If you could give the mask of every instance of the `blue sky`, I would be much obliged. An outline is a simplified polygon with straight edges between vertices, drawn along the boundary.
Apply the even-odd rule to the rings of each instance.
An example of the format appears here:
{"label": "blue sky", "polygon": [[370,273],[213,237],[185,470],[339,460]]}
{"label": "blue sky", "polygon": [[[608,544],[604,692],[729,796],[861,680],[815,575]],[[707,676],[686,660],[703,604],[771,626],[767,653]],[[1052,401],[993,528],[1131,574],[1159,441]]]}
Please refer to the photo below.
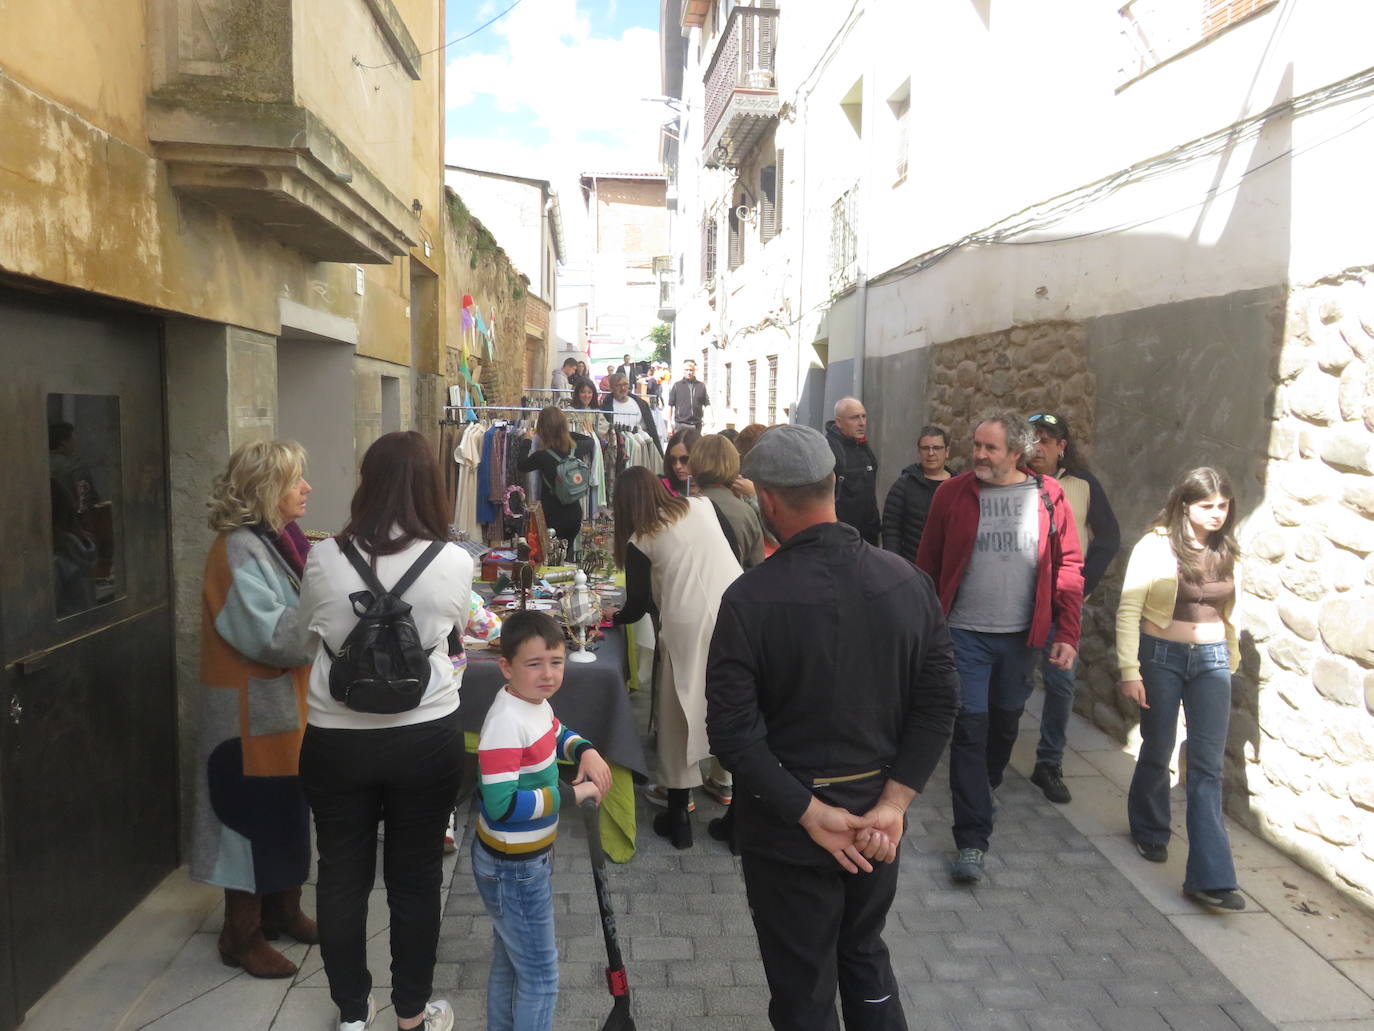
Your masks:
{"label": "blue sky", "polygon": [[[580,163],[584,170],[607,170],[604,161],[630,162],[633,169],[654,169],[661,107],[639,99],[659,94],[657,47],[658,0],[523,0],[513,11],[477,35],[446,50],[448,94],[447,129],[450,162],[487,167],[498,161],[504,171],[551,179]],[[462,36],[508,6],[509,0],[448,0],[447,39]]]}

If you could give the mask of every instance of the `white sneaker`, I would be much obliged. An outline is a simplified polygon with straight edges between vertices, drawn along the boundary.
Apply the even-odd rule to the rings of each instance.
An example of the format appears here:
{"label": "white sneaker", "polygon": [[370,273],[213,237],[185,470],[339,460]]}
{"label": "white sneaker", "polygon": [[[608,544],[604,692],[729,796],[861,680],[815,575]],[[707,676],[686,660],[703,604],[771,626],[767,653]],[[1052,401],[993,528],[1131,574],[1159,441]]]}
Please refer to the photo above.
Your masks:
{"label": "white sneaker", "polygon": [[442,999],[429,1002],[425,1008],[423,1023],[417,1027],[425,1031],[451,1031],[454,1027],[454,1015],[449,1003]]}
{"label": "white sneaker", "polygon": [[370,1026],[375,1018],[377,1011],[374,997],[370,994],[368,998],[368,1012],[365,1021],[356,1021],[340,1022],[339,1027],[339,1031],[363,1031]]}
{"label": "white sneaker", "polygon": [[457,851],[456,828],[456,813],[451,812],[449,818],[444,840],[443,850],[445,854],[451,854]]}

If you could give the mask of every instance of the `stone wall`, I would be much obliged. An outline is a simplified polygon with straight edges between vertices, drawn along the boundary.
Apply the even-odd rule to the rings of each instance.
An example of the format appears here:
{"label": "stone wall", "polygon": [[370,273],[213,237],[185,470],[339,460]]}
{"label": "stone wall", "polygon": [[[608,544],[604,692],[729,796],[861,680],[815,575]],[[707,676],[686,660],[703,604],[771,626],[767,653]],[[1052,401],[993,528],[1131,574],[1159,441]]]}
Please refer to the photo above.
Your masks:
{"label": "stone wall", "polygon": [[[1027,415],[1039,412],[1055,412],[1067,417],[1075,440],[1086,448],[1091,442],[1094,416],[1095,380],[1087,366],[1084,328],[1071,322],[1035,324],[932,346],[926,421],[950,430],[951,458],[961,467],[969,457],[976,420],[986,412],[1003,407]],[[910,448],[914,459],[914,437]]]}
{"label": "stone wall", "polygon": [[1374,904],[1374,276],[1369,269],[1350,271],[1290,293],[1281,352],[1274,374],[1276,393],[1263,468],[1264,498],[1245,526],[1245,586],[1241,627],[1255,643],[1257,699],[1253,731],[1240,734],[1244,749],[1229,758],[1248,784],[1249,799],[1231,798],[1231,809],[1305,864]]}

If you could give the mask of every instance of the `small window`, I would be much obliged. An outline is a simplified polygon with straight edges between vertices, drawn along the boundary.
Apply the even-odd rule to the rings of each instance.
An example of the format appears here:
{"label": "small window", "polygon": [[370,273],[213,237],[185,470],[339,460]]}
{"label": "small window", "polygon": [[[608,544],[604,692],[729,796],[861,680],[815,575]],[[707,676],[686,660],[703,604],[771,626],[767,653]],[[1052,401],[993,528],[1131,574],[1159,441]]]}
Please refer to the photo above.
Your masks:
{"label": "small window", "polygon": [[56,618],[65,618],[110,602],[120,595],[121,567],[120,552],[122,476],[119,398],[111,395],[49,394],[47,400],[52,560]]}
{"label": "small window", "polygon": [[726,408],[733,408],[733,370],[732,363],[727,363],[724,365],[725,383],[725,392],[724,403]]}
{"label": "small window", "polygon": [[748,364],[748,409],[750,422],[761,422],[757,415],[757,360],[750,360]]}
{"label": "small window", "polygon": [[768,371],[767,394],[767,422],[772,423],[776,418],[778,395],[778,374],[779,360],[777,356],[771,356],[767,357]]}

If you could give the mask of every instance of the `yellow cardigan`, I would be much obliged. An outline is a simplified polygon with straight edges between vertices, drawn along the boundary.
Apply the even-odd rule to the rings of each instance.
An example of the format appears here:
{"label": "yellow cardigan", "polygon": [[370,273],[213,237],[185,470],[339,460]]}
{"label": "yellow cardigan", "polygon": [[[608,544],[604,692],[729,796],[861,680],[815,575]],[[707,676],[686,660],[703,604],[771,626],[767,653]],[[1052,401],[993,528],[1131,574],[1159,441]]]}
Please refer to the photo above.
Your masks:
{"label": "yellow cardigan", "polygon": [[[1178,565],[1166,530],[1155,526],[1145,534],[1132,550],[1125,575],[1116,621],[1116,646],[1121,681],[1140,680],[1141,674],[1138,654],[1142,616],[1158,626],[1167,627],[1172,622],[1178,587]],[[1230,669],[1234,673],[1239,665],[1238,635],[1232,618],[1241,587],[1241,568],[1237,560],[1233,575],[1235,589],[1222,614],[1229,652]]]}

